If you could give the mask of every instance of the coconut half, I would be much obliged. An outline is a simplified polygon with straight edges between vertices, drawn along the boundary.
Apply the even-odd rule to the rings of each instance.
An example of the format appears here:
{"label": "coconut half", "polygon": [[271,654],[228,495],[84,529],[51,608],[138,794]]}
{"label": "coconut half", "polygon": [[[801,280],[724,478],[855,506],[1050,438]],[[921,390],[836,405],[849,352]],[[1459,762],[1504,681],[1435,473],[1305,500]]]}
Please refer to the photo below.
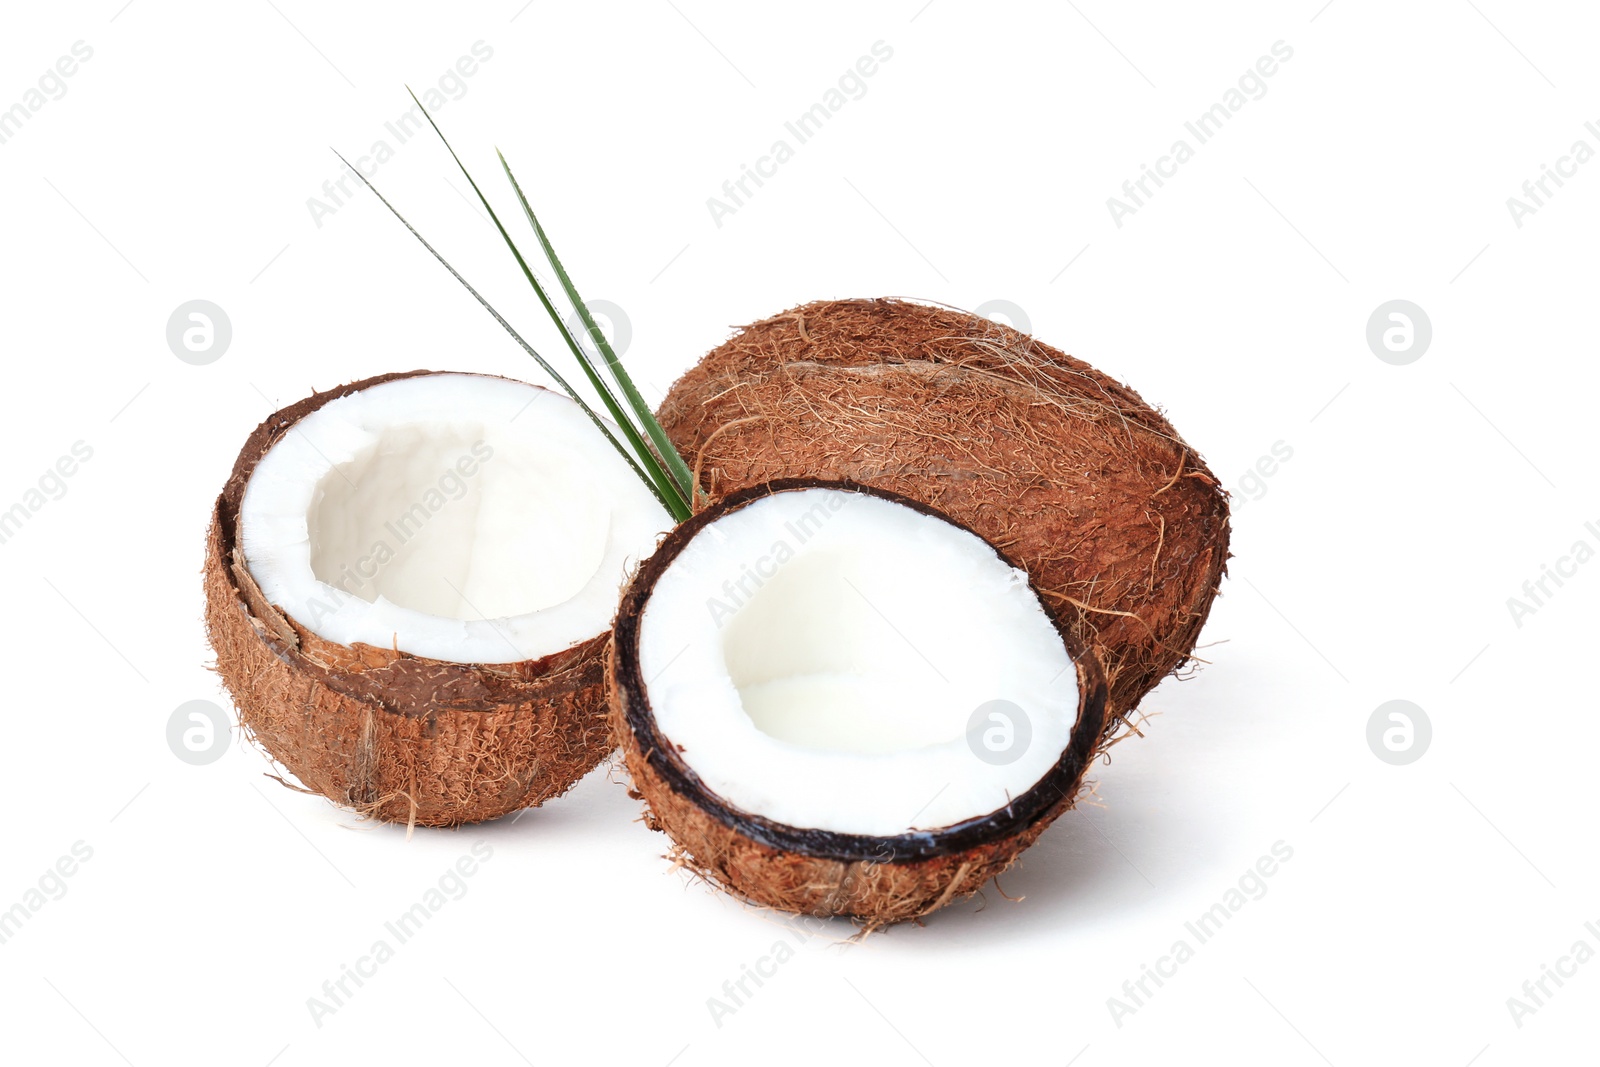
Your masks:
{"label": "coconut half", "polygon": [[746,900],[797,913],[854,916],[872,925],[913,918],[973,893],[1005,868],[1074,800],[1105,721],[1106,688],[1099,662],[1054,624],[1027,575],[971,530],[904,496],[851,484],[800,479],[753,488],[726,497],[674,531],[635,576],[618,611],[610,667],[613,722],[633,780],[649,807],[646,822],[671,836],[685,865]]}
{"label": "coconut half", "polygon": [[776,479],[795,477],[846,479],[903,493],[969,525],[1022,565],[1045,594],[1046,607],[1059,622],[1103,655],[1110,684],[1113,729],[1159,681],[1188,662],[1225,570],[1229,536],[1227,496],[1196,450],[1132,390],[1086,364],[1010,327],[955,309],[884,299],[824,301],[800,306],[743,328],[677,381],[661,405],[658,419],[713,498]]}
{"label": "coconut half", "polygon": [[234,698],[243,726],[306,787],[371,816],[425,825],[450,825],[493,818],[561,794],[610,752],[601,663],[618,592],[632,566],[651,552],[671,518],[574,401],[543,388],[487,375],[414,372],[369,379],[305,399],[271,416],[248,439],[214,511],[206,559],[207,624],[219,672]]}

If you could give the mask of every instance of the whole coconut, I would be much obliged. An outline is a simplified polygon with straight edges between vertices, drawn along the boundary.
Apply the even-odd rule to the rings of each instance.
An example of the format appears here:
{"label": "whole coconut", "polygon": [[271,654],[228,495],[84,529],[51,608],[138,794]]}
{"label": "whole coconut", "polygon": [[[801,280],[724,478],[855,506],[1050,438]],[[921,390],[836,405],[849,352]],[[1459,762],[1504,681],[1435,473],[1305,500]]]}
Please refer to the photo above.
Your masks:
{"label": "whole coconut", "polygon": [[1079,641],[1099,647],[1109,685],[1108,739],[1148,690],[1187,663],[1227,565],[1230,517],[1226,495],[1202,459],[1160,414],[1128,387],[1024,333],[970,313],[894,299],[814,301],[745,327],[681,378],[663,401],[658,418],[712,500],[776,478],[849,479],[925,502],[974,529],[1029,572],[1061,626]]}

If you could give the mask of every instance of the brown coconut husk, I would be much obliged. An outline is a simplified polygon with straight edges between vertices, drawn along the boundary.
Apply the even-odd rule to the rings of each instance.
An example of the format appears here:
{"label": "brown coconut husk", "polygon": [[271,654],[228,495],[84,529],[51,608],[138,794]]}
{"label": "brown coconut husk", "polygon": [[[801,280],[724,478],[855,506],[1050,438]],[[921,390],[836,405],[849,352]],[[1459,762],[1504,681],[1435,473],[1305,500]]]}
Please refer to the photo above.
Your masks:
{"label": "brown coconut husk", "polygon": [[655,585],[668,566],[701,529],[725,515],[773,493],[821,486],[867,492],[962,526],[936,510],[901,494],[847,483],[792,478],[731,493],[673,531],[634,577],[620,605],[606,667],[613,728],[638,795],[646,802],[645,824],[673,839],[673,860],[713,885],[751,903],[812,916],[844,916],[858,920],[867,930],[920,917],[975,893],[1014,864],[1050,823],[1075,803],[1103,732],[1107,713],[1107,684],[1098,658],[1070,634],[1062,635],[1077,671],[1079,709],[1069,745],[1046,776],[1003,809],[944,829],[881,838],[790,826],[738,809],[711,791],[656,728],[638,652],[640,621]]}
{"label": "brown coconut husk", "polygon": [[1162,415],[1131,390],[1086,364],[1012,328],[969,313],[894,299],[815,301],[745,327],[677,381],[662,404],[658,418],[713,500],[749,486],[788,476],[845,479],[892,490],[933,506],[983,535],[1027,569],[1061,627],[1102,654],[1110,687],[1109,736],[1150,689],[1188,662],[1226,566],[1229,532],[1227,498],[1217,479]]}
{"label": "brown coconut husk", "polygon": [[207,632],[216,656],[216,669],[234,700],[242,725],[271,756],[307,788],[366,816],[412,825],[449,826],[495,818],[557,797],[605,758],[613,748],[606,718],[603,661],[608,633],[535,661],[490,665],[449,663],[362,644],[346,647],[319,637],[264,599],[237,548],[237,519],[246,484],[261,457],[300,420],[333,400],[388,381],[433,372],[419,371],[375,377],[311,396],[268,417],[248,439],[212,514],[204,568]]}

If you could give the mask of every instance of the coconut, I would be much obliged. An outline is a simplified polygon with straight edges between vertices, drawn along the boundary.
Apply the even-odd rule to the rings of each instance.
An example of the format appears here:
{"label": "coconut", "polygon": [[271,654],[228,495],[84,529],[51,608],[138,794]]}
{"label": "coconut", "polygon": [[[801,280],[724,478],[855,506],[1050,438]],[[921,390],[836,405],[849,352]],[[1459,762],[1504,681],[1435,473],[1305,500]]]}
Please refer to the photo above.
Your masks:
{"label": "coconut", "polygon": [[602,664],[618,592],[628,570],[651,551],[671,519],[576,403],[546,389],[491,376],[420,371],[368,379],[301,400],[266,419],[247,440],[213,512],[205,560],[206,623],[218,670],[237,707],[242,726],[306,788],[368,816],[420,825],[451,825],[489,819],[559,796],[611,752]]}
{"label": "coconut", "polygon": [[774,479],[804,476],[848,480],[892,490],[937,508],[982,534],[1024,567],[1040,588],[1053,617],[1081,643],[1099,646],[1110,684],[1110,732],[1160,679],[1187,664],[1226,566],[1229,533],[1227,497],[1197,451],[1132,390],[1078,360],[1012,328],[964,312],[892,299],[811,302],[741,329],[679,380],[662,403],[658,419],[714,499]]}
{"label": "coconut", "polygon": [[1007,868],[1076,797],[1106,720],[1106,685],[1100,664],[1073,635],[1059,632],[1028,575],[972,530],[907,496],[851,483],[796,479],[730,493],[669,534],[632,580],[618,611],[608,669],[613,726],[651,827],[671,836],[677,861],[746,901],[798,913],[854,917],[870,927],[918,917],[974,893]]}

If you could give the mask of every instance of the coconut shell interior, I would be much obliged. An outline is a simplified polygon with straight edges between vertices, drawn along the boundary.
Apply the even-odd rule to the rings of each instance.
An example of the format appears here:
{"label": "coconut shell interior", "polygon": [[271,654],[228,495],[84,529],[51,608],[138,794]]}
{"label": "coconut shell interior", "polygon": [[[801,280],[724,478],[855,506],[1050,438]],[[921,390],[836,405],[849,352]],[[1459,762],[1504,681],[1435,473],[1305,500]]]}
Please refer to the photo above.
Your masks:
{"label": "coconut shell interior", "polygon": [[267,418],[248,439],[214,508],[205,554],[206,626],[222,680],[235,701],[243,728],[306,788],[371,817],[417,825],[446,826],[492,819],[558,796],[604,759],[613,747],[606,718],[603,662],[607,633],[545,658],[510,664],[481,665],[444,662],[362,644],[346,646],[322,639],[266,601],[237,550],[237,520],[246,485],[259,459],[300,420],[332,400],[399,378],[431,373],[418,371],[374,377],[304,399]]}
{"label": "coconut shell interior", "polygon": [[656,582],[696,533],[721,517],[774,493],[822,486],[865,492],[951,522],[934,508],[899,494],[846,482],[789,479],[732,493],[676,529],[638,572],[624,596],[614,628],[608,672],[612,719],[631,777],[647,805],[646,823],[672,838],[679,861],[715,885],[754,903],[808,915],[854,917],[871,926],[913,919],[972,894],[1010,866],[1044,829],[1075,802],[1107,717],[1107,685],[1099,660],[1070,633],[1063,637],[1077,670],[1079,706],[1070,744],[1047,774],[1003,809],[939,830],[875,837],[784,825],[735,807],[709,789],[656,727],[639,655],[640,623]]}
{"label": "coconut shell interior", "polygon": [[1107,736],[1148,691],[1188,661],[1226,568],[1229,534],[1227,498],[1213,473],[1163,416],[1131,390],[1086,364],[1012,328],[964,312],[892,299],[811,302],[743,328],[674,384],[659,410],[660,421],[713,500],[782,477],[845,479],[894,491],[928,504],[978,532],[1029,572],[1059,624],[1104,656],[1112,706]]}

